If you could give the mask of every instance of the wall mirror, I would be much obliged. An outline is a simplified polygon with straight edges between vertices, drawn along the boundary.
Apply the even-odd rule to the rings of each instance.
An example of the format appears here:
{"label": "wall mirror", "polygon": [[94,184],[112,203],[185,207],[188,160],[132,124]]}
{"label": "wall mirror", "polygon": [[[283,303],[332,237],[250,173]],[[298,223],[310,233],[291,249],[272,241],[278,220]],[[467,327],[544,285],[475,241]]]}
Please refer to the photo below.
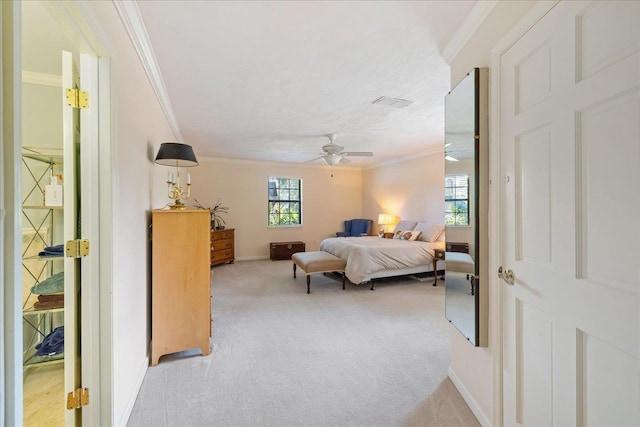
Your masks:
{"label": "wall mirror", "polygon": [[487,226],[488,197],[487,84],[488,69],[474,68],[457,84],[445,98],[445,216],[446,238],[445,267],[445,316],[474,346],[486,346],[488,342],[488,282],[487,269],[488,261]]}

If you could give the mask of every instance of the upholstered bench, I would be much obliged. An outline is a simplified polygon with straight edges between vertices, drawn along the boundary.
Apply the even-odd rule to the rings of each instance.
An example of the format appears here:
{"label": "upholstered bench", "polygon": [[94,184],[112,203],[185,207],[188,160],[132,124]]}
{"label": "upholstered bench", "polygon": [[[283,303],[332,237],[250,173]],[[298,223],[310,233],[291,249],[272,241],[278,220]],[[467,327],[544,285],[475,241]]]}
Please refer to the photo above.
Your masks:
{"label": "upholstered bench", "polygon": [[345,289],[345,276],[344,272],[346,265],[346,261],[324,251],[314,251],[312,252],[298,252],[293,254],[291,258],[293,262],[293,274],[296,279],[296,267],[300,267],[306,274],[307,284],[307,293],[310,294],[310,275],[314,273],[339,272],[342,272],[342,288]]}
{"label": "upholstered bench", "polygon": [[468,253],[456,252],[446,252],[445,257],[445,271],[457,272],[462,273],[466,273],[466,278],[470,281],[471,295],[474,295],[475,291],[475,264],[473,258]]}
{"label": "upholstered bench", "polygon": [[456,252],[446,252],[445,257],[445,270],[460,272],[470,274],[470,275],[475,274],[475,264],[473,258],[468,253]]}

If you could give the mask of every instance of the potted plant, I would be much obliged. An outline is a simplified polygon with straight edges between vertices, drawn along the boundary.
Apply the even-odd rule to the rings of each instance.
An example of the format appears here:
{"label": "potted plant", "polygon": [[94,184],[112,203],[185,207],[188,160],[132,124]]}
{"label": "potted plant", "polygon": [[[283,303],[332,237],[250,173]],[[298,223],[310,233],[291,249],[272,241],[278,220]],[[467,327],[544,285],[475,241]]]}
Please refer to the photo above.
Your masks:
{"label": "potted plant", "polygon": [[229,208],[222,205],[221,200],[222,199],[218,199],[216,203],[213,207],[206,207],[201,204],[197,199],[194,199],[196,203],[194,206],[198,209],[209,210],[211,217],[211,229],[222,230],[225,228],[225,221],[221,214],[226,214],[229,212]]}

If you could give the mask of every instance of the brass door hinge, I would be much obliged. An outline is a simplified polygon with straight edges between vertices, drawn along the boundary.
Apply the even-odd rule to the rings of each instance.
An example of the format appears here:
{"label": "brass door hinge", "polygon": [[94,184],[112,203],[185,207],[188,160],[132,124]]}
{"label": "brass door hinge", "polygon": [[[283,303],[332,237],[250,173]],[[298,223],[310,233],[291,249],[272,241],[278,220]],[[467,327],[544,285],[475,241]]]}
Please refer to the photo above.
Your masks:
{"label": "brass door hinge", "polygon": [[88,94],[87,92],[76,89],[67,89],[66,91],[67,103],[69,106],[80,109],[87,108],[89,107]]}
{"label": "brass door hinge", "polygon": [[77,388],[77,389],[67,394],[67,410],[74,410],[80,408],[89,404],[89,390],[86,388]]}
{"label": "brass door hinge", "polygon": [[74,239],[76,240],[71,240],[66,242],[65,247],[65,256],[72,258],[78,258],[85,257],[89,255],[89,240]]}

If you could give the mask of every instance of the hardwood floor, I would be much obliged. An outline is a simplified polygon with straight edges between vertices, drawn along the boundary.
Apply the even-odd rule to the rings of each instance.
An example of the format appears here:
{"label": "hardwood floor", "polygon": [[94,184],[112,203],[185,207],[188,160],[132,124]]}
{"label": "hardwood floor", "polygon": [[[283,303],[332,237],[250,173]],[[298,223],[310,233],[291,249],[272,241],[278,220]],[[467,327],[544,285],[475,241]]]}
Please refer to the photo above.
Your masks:
{"label": "hardwood floor", "polygon": [[66,403],[64,393],[64,363],[57,364],[27,369],[24,374],[24,426],[40,426],[45,427],[52,426],[60,426],[64,425],[65,407]]}

